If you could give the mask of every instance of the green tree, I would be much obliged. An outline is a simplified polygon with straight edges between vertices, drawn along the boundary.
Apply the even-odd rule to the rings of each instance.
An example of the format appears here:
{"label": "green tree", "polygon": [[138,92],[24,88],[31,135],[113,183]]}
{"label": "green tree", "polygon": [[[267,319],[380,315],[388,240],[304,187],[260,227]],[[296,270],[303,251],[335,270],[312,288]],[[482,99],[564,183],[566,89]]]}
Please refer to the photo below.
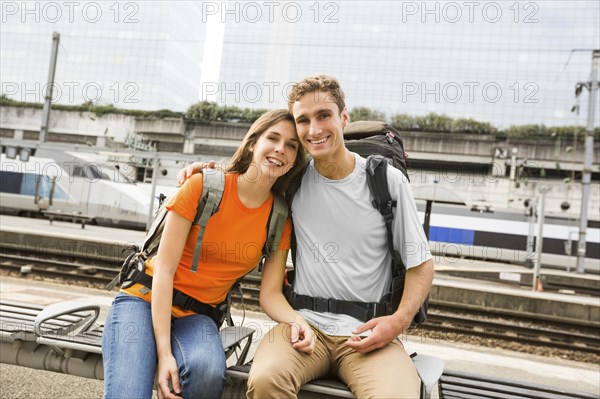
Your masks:
{"label": "green tree", "polygon": [[401,131],[411,131],[420,130],[416,117],[410,115],[404,114],[396,114],[391,117],[390,124],[395,128]]}
{"label": "green tree", "polygon": [[355,107],[349,113],[351,121],[385,121],[386,119],[385,114],[379,111],[375,110],[365,107]]}
{"label": "green tree", "polygon": [[485,122],[480,122],[470,118],[458,118],[453,120],[451,126],[451,130],[453,133],[474,134],[494,134],[498,131],[494,126],[489,123]]}
{"label": "green tree", "polygon": [[205,122],[218,121],[220,116],[220,106],[216,102],[202,101],[197,103],[190,106],[185,114],[185,118],[200,122]]}

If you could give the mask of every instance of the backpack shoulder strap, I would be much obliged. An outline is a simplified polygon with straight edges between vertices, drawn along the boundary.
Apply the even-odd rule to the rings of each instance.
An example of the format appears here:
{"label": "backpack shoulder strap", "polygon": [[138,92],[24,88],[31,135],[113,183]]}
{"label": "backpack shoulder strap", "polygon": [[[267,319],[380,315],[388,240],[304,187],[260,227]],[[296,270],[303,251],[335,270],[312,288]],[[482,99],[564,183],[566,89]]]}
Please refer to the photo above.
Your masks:
{"label": "backpack shoulder strap", "polygon": [[367,158],[367,164],[366,168],[367,176],[367,183],[373,199],[372,204],[380,213],[383,216],[386,226],[388,247],[394,261],[395,273],[400,274],[399,268],[405,269],[400,254],[393,246],[393,230],[392,226],[393,220],[393,209],[398,203],[392,200],[387,181],[387,173],[388,161],[382,155],[372,155]]}
{"label": "backpack shoulder strap", "polygon": [[284,225],[289,213],[287,204],[282,196],[278,195],[274,195],[272,207],[267,226],[267,239],[263,247],[262,252],[261,260],[259,263],[259,272],[261,272],[264,265],[265,260],[269,258],[279,247],[283,233]]}
{"label": "backpack shoulder strap", "polygon": [[[288,208],[290,213],[292,213],[292,205],[295,195],[300,187],[301,182],[309,167],[312,157],[309,155],[307,155],[306,163],[298,178],[296,180],[296,184],[293,188],[289,189],[286,195],[286,199]],[[291,236],[291,246],[290,248],[292,263],[295,269],[296,265],[297,242],[294,229],[292,229]]]}
{"label": "backpack shoulder strap", "polygon": [[142,245],[141,249],[146,255],[150,255],[155,253],[158,247],[162,234],[164,227],[166,216],[168,211],[164,205],[161,205],[158,210],[147,234]]}
{"label": "backpack shoulder strap", "polygon": [[223,171],[216,169],[205,169],[203,172],[203,187],[202,194],[199,201],[195,219],[193,223],[200,225],[191,269],[194,274],[197,270],[201,252],[203,238],[209,218],[217,211],[223,195],[225,180]]}
{"label": "backpack shoulder strap", "polygon": [[269,221],[268,240],[273,251],[276,251],[279,247],[281,241],[284,225],[286,220],[288,216],[288,208],[286,203],[284,199],[279,195],[275,195],[272,210],[271,220]]}

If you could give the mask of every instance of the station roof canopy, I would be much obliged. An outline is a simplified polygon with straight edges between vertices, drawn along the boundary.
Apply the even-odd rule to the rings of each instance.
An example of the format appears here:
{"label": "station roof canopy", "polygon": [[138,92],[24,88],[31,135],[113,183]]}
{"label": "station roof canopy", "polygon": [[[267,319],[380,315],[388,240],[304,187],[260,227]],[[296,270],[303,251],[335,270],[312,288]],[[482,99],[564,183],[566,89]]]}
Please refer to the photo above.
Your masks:
{"label": "station roof canopy", "polygon": [[413,192],[415,199],[420,200],[432,201],[439,203],[466,205],[464,198],[457,192],[446,187],[435,184],[426,184],[426,185],[413,186]]}

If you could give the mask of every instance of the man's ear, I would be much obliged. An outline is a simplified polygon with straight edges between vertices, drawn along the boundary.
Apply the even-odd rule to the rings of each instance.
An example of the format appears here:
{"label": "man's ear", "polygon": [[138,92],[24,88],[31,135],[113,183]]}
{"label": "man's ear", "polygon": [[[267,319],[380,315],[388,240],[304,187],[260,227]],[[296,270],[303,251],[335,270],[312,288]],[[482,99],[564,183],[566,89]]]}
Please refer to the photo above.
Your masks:
{"label": "man's ear", "polygon": [[350,117],[346,107],[342,110],[341,115],[342,123],[342,127],[345,128],[350,121]]}

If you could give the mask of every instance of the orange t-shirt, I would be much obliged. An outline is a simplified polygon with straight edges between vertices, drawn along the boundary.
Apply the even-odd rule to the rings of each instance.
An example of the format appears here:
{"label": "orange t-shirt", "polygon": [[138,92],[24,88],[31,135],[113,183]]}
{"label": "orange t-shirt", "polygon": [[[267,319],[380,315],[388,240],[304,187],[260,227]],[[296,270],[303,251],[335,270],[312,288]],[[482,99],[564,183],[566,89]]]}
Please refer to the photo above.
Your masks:
{"label": "orange t-shirt", "polygon": [[[218,211],[209,218],[204,236],[197,273],[192,273],[191,267],[199,229],[199,225],[193,225],[189,233],[174,279],[174,288],[204,303],[215,306],[224,301],[231,286],[237,279],[252,270],[258,263],[267,234],[267,224],[273,201],[273,195],[258,208],[248,208],[241,203],[237,191],[237,182],[239,174],[230,173],[225,175],[225,184],[223,196]],[[191,221],[195,218],[198,202],[202,193],[203,174],[197,174],[188,179],[185,183],[166,204],[166,208]],[[285,224],[279,249],[286,250],[290,249],[291,221],[289,217]],[[143,294],[140,290],[143,285],[136,284],[122,291],[149,301],[151,300],[151,293]],[[194,313],[173,306],[172,313],[176,318]],[[146,261],[146,273],[152,275],[157,256]]]}

